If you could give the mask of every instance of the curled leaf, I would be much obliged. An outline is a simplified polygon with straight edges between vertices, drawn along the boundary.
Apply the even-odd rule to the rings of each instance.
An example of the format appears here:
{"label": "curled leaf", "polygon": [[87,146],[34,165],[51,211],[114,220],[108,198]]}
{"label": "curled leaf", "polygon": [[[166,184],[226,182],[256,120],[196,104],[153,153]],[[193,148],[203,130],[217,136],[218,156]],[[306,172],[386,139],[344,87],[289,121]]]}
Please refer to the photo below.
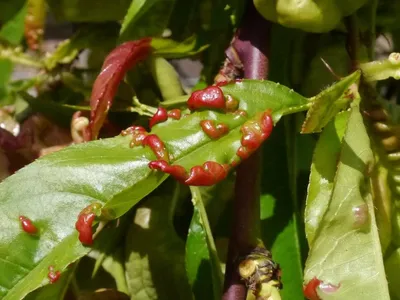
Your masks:
{"label": "curled leaf", "polygon": [[139,62],[147,58],[151,51],[151,38],[144,38],[140,40],[123,43],[112,51],[107,57],[104,62],[100,73],[96,79],[93,86],[90,102],[91,108],[90,130],[91,135],[91,139],[96,139],[117,91],[119,84],[128,70]]}

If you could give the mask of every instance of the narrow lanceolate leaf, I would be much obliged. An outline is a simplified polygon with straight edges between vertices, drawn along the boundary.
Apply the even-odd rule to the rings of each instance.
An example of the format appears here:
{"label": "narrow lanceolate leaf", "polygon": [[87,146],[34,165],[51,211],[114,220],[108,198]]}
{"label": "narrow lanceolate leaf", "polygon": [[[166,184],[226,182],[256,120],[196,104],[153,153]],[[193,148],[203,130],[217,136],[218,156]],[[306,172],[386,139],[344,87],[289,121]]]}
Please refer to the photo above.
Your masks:
{"label": "narrow lanceolate leaf", "polygon": [[366,81],[375,81],[384,80],[392,77],[395,79],[400,79],[400,53],[394,53],[396,52],[390,54],[388,58],[384,60],[370,62],[361,64],[360,68]]}
{"label": "narrow lanceolate leaf", "polygon": [[137,41],[127,42],[114,49],[107,57],[104,62],[101,71],[93,85],[92,95],[90,100],[91,110],[90,131],[92,139],[96,139],[108,111],[111,106],[113,99],[117,91],[119,84],[128,70],[141,61],[147,58],[151,50],[150,43],[152,38],[145,38]]}
{"label": "narrow lanceolate leaf", "polygon": [[137,39],[149,36],[161,36],[161,35],[169,22],[169,18],[174,8],[175,0],[134,0],[131,4],[122,24],[120,35],[120,41],[124,41]]}
{"label": "narrow lanceolate leaf", "polygon": [[191,187],[194,207],[194,212],[190,226],[186,244],[186,269],[188,277],[195,299],[221,299],[223,281],[223,277],[217,252],[206,212],[199,188]]}
{"label": "narrow lanceolate leaf", "polygon": [[[311,244],[304,277],[305,285],[304,289],[306,296],[312,299],[383,299],[390,299],[383,263],[382,253],[375,218],[374,208],[367,175],[373,161],[373,155],[358,105],[353,105],[341,145],[341,149],[334,178],[331,195],[325,209]],[[312,211],[314,207],[321,211],[320,204],[315,201],[308,205],[308,211]],[[325,170],[320,168],[316,170],[321,173]]]}
{"label": "narrow lanceolate leaf", "polygon": [[199,40],[194,35],[181,42],[178,42],[170,39],[158,38],[152,38],[151,45],[153,49],[153,54],[161,56],[165,58],[180,58],[195,55],[203,51],[208,48],[208,45],[200,44]]}
{"label": "narrow lanceolate leaf", "polygon": [[387,278],[388,278],[389,288],[391,295],[392,299],[400,299],[400,291],[399,278],[398,274],[400,267],[400,248],[397,248],[385,261],[385,267]]}
{"label": "narrow lanceolate leaf", "polygon": [[171,64],[165,59],[161,57],[154,56],[151,60],[151,71],[154,78],[159,88],[161,93],[164,100],[172,99],[183,95],[184,93],[179,79],[179,75]]}
{"label": "narrow lanceolate leaf", "polygon": [[[48,276],[49,266],[54,265],[54,269],[63,272],[69,264],[86,254],[92,248],[83,246],[79,241],[75,225],[81,211],[89,205],[96,203],[101,204],[104,218],[111,219],[121,216],[168,177],[163,173],[149,168],[150,161],[159,162],[158,157],[169,158],[172,167],[179,168],[187,173],[180,173],[187,184],[200,185],[205,183],[211,184],[223,178],[224,173],[208,173],[204,165],[208,160],[212,170],[222,171],[220,166],[239,163],[241,157],[250,151],[247,143],[241,144],[243,133],[247,138],[249,131],[260,137],[264,134],[258,131],[265,127],[261,122],[259,113],[271,110],[272,118],[277,122],[281,115],[306,109],[308,104],[308,100],[283,86],[267,81],[244,81],[221,87],[229,101],[225,101],[231,109],[237,104],[238,108],[246,111],[229,112],[205,110],[197,111],[176,121],[177,114],[165,121],[154,126],[146,146],[129,147],[132,136],[123,136],[75,145],[37,160],[8,178],[0,184],[0,268],[6,276],[0,276],[0,297],[13,300],[22,298],[28,293],[49,282]],[[23,231],[19,216],[26,216],[38,230],[35,236]],[[201,104],[197,96],[214,95],[209,91],[215,91],[216,86],[196,93],[189,103],[193,106]],[[215,122],[215,127],[206,127],[204,132],[200,123],[206,120]],[[263,138],[254,140],[250,138],[251,146],[258,147]],[[156,136],[164,143],[165,147],[158,147]],[[91,237],[85,230],[83,242]],[[143,131],[135,132],[147,136]],[[268,118],[268,112],[261,115]],[[101,242],[95,237],[95,244]]]}
{"label": "narrow lanceolate leaf", "polygon": [[313,242],[321,221],[329,205],[332,193],[337,166],[337,162],[339,158],[341,149],[342,142],[349,116],[349,111],[338,114],[335,120],[329,123],[321,135],[315,149],[311,169],[305,213],[305,222],[306,236],[311,247]]}
{"label": "narrow lanceolate leaf", "polygon": [[56,50],[49,56],[45,58],[44,63],[47,69],[51,70],[57,66],[57,64],[67,64],[72,62],[76,58],[80,51],[86,48],[94,48],[99,46],[99,40],[102,40],[101,46],[107,49],[115,46],[117,32],[119,28],[118,26],[107,23],[106,25],[102,24],[91,25],[87,25],[83,27],[69,39],[65,40],[59,44]]}
{"label": "narrow lanceolate leaf", "polygon": [[186,277],[184,264],[185,250],[184,241],[176,234],[174,226],[172,222],[174,209],[176,200],[171,197],[159,197],[155,196],[148,199],[136,209],[132,224],[127,236],[125,250],[125,254],[126,260],[125,265],[127,276],[128,285],[132,299],[142,300],[165,299],[192,299],[190,288]]}
{"label": "narrow lanceolate leaf", "polygon": [[308,110],[307,115],[302,127],[302,133],[307,133],[318,132],[332,120],[339,112],[347,107],[349,103],[355,96],[351,88],[352,87],[356,88],[356,84],[358,83],[360,76],[360,72],[357,71],[344,78],[334,85],[326,89],[316,96],[312,98],[313,103],[310,109]]}

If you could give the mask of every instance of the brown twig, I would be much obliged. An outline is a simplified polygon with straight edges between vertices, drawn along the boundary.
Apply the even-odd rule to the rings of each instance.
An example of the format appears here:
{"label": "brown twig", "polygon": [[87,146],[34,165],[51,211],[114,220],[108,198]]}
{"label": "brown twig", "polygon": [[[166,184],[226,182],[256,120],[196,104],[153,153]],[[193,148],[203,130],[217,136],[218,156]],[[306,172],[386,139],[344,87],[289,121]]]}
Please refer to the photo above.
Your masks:
{"label": "brown twig", "polygon": [[[260,176],[261,152],[257,151],[248,159],[241,164],[237,170],[237,177],[235,187],[234,209],[231,235],[229,245],[228,256],[226,268],[223,300],[241,300],[246,299],[247,289],[244,283],[240,278],[238,271],[238,258],[249,253],[253,249],[257,246],[257,241],[260,231]],[[253,1],[249,1],[247,9],[241,25],[236,34],[231,44],[234,51],[238,56],[243,67],[244,78],[255,79],[267,79],[268,71],[268,43],[270,32],[270,23],[264,19],[256,10],[253,4]]]}

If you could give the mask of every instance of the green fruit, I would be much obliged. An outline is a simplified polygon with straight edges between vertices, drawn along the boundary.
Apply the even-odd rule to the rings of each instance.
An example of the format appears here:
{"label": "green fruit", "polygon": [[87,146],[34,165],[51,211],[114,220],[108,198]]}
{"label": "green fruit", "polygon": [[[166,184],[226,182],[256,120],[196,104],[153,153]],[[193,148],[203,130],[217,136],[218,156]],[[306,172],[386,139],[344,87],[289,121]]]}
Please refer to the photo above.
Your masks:
{"label": "green fruit", "polygon": [[353,13],[367,2],[368,0],[290,0],[254,0],[254,4],[261,15],[266,19],[280,24],[287,27],[300,29],[311,32],[327,32],[337,27],[343,17],[347,16]]}
{"label": "green fruit", "polygon": [[57,19],[61,21],[82,22],[97,22],[121,20],[125,15],[132,0],[116,0],[112,1],[108,0],[47,0],[47,3]]}

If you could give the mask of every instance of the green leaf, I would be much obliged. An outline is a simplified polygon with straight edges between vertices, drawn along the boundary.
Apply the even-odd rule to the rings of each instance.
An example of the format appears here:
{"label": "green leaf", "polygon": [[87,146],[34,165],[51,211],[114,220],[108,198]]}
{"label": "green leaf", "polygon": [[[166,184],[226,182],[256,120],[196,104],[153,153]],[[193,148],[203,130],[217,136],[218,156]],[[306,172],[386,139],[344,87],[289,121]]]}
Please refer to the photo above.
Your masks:
{"label": "green leaf", "polygon": [[161,93],[164,100],[172,99],[183,95],[184,94],[179,78],[179,76],[173,66],[165,59],[161,57],[154,57],[154,55],[151,59],[151,70],[155,81],[156,81]]}
{"label": "green leaf", "polygon": [[202,0],[198,12],[201,23],[201,28],[197,31],[200,32],[202,37],[210,46],[202,56],[202,62],[204,67],[202,71],[202,76],[208,84],[212,83],[215,75],[217,74],[221,65],[225,58],[224,52],[228,47],[235,29],[240,21],[242,17],[246,2],[241,0],[232,0],[228,1],[224,0]]}
{"label": "green leaf", "polygon": [[312,246],[313,242],[321,221],[325,213],[328,208],[333,189],[335,176],[337,168],[337,161],[341,152],[342,141],[346,128],[349,116],[349,112],[346,111],[337,115],[334,121],[330,122],[321,135],[315,149],[311,169],[305,213],[305,226],[307,239],[310,246]]}
{"label": "green leaf", "polygon": [[181,42],[178,42],[170,39],[158,38],[152,38],[151,45],[153,49],[153,54],[161,56],[165,58],[178,58],[190,56],[198,54],[207,49],[209,45],[202,45],[195,35],[194,35]]}
{"label": "green leaf", "polygon": [[125,276],[124,259],[124,250],[121,246],[111,255],[107,256],[104,260],[102,264],[103,268],[111,275],[112,275],[115,280],[117,286],[117,290],[126,294],[130,294],[129,293]]}
{"label": "green leaf", "polygon": [[397,248],[385,261],[385,267],[387,278],[388,278],[389,288],[391,294],[392,300],[396,300],[400,299],[400,289],[398,272],[400,267],[400,248]]}
{"label": "green leaf", "polygon": [[52,12],[58,21],[83,22],[93,22],[116,21],[121,20],[125,14],[131,0],[114,0],[116,1],[103,0],[46,0]]}
{"label": "green leaf", "polygon": [[190,226],[186,244],[186,269],[188,277],[195,299],[221,299],[222,293],[223,277],[217,252],[207,215],[199,188],[193,187],[191,188],[194,207],[194,212]]}
{"label": "green leaf", "polygon": [[[167,175],[149,169],[148,163],[156,158],[149,147],[129,147],[130,136],[112,138],[71,146],[60,151],[43,157],[8,178],[0,184],[0,269],[5,270],[6,276],[0,278],[0,296],[9,299],[18,299],[47,282],[48,266],[54,264],[57,270],[63,271],[72,262],[86,254],[91,249],[82,246],[78,241],[74,226],[80,211],[93,202],[100,202],[114,219],[124,214],[165,180]],[[212,111],[200,111],[178,120],[169,120],[153,127],[152,133],[158,135],[165,144],[173,163],[181,165],[187,170],[206,161],[215,161],[221,163],[228,163],[237,158],[236,154],[242,136],[240,127],[248,118],[236,118],[235,115]],[[268,81],[244,81],[222,87],[226,95],[230,94],[239,101],[239,107],[246,110],[249,118],[254,118],[257,112],[271,109],[276,123],[282,114],[303,110],[308,107],[307,99],[284,87]],[[206,119],[215,120],[227,124],[230,129],[229,133],[217,140],[211,140],[201,129],[199,122]],[[21,214],[29,218],[40,228],[40,235],[37,239],[22,232],[18,218]]]}
{"label": "green leaf", "polygon": [[123,21],[120,33],[120,41],[135,40],[146,37],[153,36],[161,36],[169,21],[169,19],[175,4],[175,0],[133,0]]}
{"label": "green leaf", "polygon": [[[315,291],[321,299],[390,299],[387,284],[383,263],[382,252],[375,220],[375,216],[371,193],[369,189],[369,178],[365,175],[373,161],[373,156],[368,136],[365,129],[358,105],[353,105],[350,114],[341,146],[341,150],[333,183],[332,192],[321,219],[310,247],[309,255],[306,264],[304,279],[307,284],[312,280],[318,280],[322,283],[316,286]],[[321,210],[319,202],[313,201],[307,209],[311,212],[314,208]]]}
{"label": "green leaf", "polygon": [[117,34],[118,34],[119,26],[113,23],[108,23],[104,24],[87,25],[82,28],[69,39],[65,40],[59,44],[56,50],[44,60],[45,67],[50,70],[54,68],[59,64],[69,64],[76,58],[80,51],[86,48],[99,48],[99,40],[102,40],[101,47],[108,50],[115,46]]}
{"label": "green leaf", "polygon": [[392,77],[395,79],[400,79],[400,53],[392,52],[388,58],[384,60],[376,61],[360,64],[360,68],[366,81],[375,81],[384,80]]}
{"label": "green leaf", "polygon": [[[24,1],[15,0],[17,1],[5,1],[4,4],[0,4],[0,8],[1,12],[5,12],[5,16],[3,17],[0,16],[0,26],[1,24],[0,33],[0,40],[6,41],[12,45],[18,45],[21,41],[23,37],[24,33],[24,21],[28,6],[24,5]],[[2,25],[1,21],[5,21]],[[5,5],[4,9],[5,10],[1,9]]]}
{"label": "green leaf", "polygon": [[125,266],[126,268],[128,285],[132,299],[144,300],[151,299],[192,299],[190,289],[185,274],[184,264],[185,250],[185,244],[178,236],[175,231],[172,221],[172,217],[177,199],[177,193],[172,197],[161,197],[155,196],[149,198],[140,205],[136,210],[131,227],[126,238],[125,256],[126,260]]}
{"label": "green leaf", "polygon": [[283,288],[280,292],[283,299],[303,300],[302,289],[302,249],[304,237],[301,235],[302,229],[299,223],[300,212],[294,206],[289,178],[286,143],[285,136],[284,124],[278,123],[263,148],[263,159],[261,183],[260,213],[262,238],[266,248],[272,252],[273,258],[280,266],[282,270],[282,276]]}
{"label": "green leaf", "polygon": [[54,284],[47,285],[27,295],[23,300],[46,300],[59,299],[63,299],[67,291],[68,286],[74,274],[76,267],[71,265],[60,277],[60,279]]}
{"label": "green leaf", "polygon": [[9,104],[8,101],[8,93],[7,84],[9,81],[11,77],[13,66],[11,62],[7,60],[3,59],[0,59],[0,106],[1,106]]}
{"label": "green leaf", "polygon": [[338,114],[342,110],[343,110],[354,97],[351,87],[352,85],[357,83],[360,77],[360,72],[357,71],[342,79],[334,85],[324,90],[316,96],[311,98],[313,103],[310,109],[308,110],[307,115],[302,127],[302,133],[320,132],[324,126]]}

